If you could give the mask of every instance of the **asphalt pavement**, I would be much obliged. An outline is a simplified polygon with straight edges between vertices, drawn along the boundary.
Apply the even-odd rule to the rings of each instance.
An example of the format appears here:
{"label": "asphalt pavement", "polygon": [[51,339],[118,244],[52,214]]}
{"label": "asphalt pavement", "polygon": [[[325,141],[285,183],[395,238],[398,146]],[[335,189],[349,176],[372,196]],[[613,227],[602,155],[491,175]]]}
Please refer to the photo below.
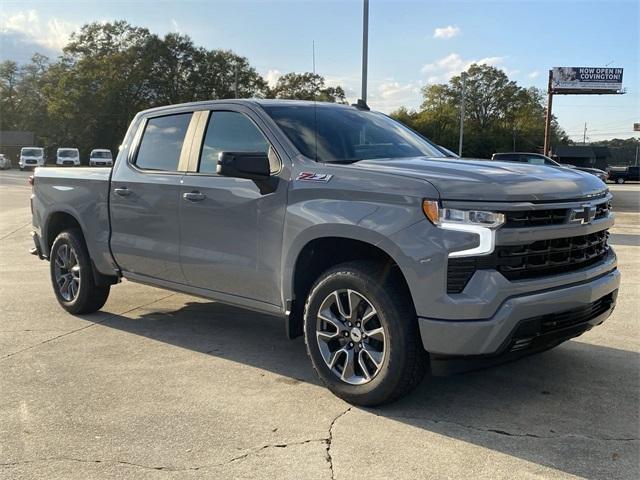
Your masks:
{"label": "asphalt pavement", "polygon": [[56,304],[49,280],[48,263],[31,256],[29,193],[25,172],[0,172],[0,478],[15,479],[196,478],[335,479],[358,478],[378,479],[461,478],[486,479],[545,478],[640,479],[640,294],[640,185],[610,185],[618,218],[611,239],[617,252],[623,277],[616,311],[602,326],[543,354],[479,372],[425,380],[415,392],[395,404],[375,409],[356,408],[338,399],[319,384],[306,357],[302,340],[286,340],[282,320],[197,298],[127,282],[115,286],[103,312],[84,316],[70,316]]}

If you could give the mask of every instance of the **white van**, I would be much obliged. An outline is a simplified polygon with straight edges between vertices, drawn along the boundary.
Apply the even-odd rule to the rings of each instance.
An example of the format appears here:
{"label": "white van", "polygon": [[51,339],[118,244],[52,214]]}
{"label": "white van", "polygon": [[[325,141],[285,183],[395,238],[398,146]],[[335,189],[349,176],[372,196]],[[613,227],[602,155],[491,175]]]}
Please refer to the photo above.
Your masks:
{"label": "white van", "polygon": [[20,170],[24,170],[26,168],[34,168],[40,166],[44,166],[45,162],[45,156],[44,149],[40,147],[21,147],[19,162],[18,163]]}
{"label": "white van", "polygon": [[56,155],[56,165],[72,166],[76,166],[80,165],[80,156],[78,148],[58,148]]}
{"label": "white van", "polygon": [[90,166],[112,166],[113,164],[112,154],[110,150],[106,149],[94,149],[90,152],[89,163]]}

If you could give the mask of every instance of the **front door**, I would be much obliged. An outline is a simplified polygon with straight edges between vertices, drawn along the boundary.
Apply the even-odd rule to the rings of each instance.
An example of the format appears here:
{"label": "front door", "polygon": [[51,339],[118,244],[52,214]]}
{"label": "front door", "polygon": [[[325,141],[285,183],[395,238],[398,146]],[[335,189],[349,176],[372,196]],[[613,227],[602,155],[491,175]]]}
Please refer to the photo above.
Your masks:
{"label": "front door", "polygon": [[[181,259],[184,273],[189,284],[196,287],[279,305],[279,278],[287,185],[285,180],[278,177],[280,163],[263,124],[250,110],[239,106],[230,106],[231,110],[213,110],[207,118],[198,160],[194,162],[194,171],[187,173],[184,178],[180,203],[181,233]],[[251,180],[219,176],[216,172],[218,154],[223,151],[234,152],[269,152],[273,166],[273,189],[265,188]]]}
{"label": "front door", "polygon": [[110,243],[115,260],[123,271],[180,283],[186,283],[180,264],[179,245],[179,201],[181,193],[181,183],[184,173],[179,166],[185,139],[193,113],[182,113],[146,119],[135,155],[126,164],[118,165],[112,180],[110,196],[112,235]]}

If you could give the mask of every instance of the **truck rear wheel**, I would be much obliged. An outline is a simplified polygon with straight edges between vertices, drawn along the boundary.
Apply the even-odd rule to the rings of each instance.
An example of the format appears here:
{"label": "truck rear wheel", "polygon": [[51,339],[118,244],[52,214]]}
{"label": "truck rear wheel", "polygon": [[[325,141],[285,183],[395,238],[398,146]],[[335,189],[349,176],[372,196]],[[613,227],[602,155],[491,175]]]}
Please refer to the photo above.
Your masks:
{"label": "truck rear wheel", "polygon": [[81,314],[92,313],[98,310],[106,303],[110,290],[110,285],[95,285],[93,267],[81,232],[77,228],[61,232],[53,242],[50,254],[50,271],[53,288],[58,302],[64,309],[73,314]]}
{"label": "truck rear wheel", "polygon": [[616,179],[616,183],[619,184],[623,184],[625,183],[625,179],[622,177],[620,177]]}
{"label": "truck rear wheel", "polygon": [[355,261],[341,264],[323,273],[313,286],[306,302],[304,316],[305,340],[308,354],[319,377],[332,392],[350,403],[365,406],[374,406],[391,402],[405,395],[421,381],[427,369],[428,357],[422,345],[415,314],[409,294],[395,276],[374,262],[364,261]]}

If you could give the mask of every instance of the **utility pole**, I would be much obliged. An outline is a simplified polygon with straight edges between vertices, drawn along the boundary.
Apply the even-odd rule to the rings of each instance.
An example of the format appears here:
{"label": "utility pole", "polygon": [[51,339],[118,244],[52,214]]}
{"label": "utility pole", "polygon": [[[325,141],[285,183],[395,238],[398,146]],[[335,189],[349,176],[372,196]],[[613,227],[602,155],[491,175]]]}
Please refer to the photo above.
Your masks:
{"label": "utility pole", "polygon": [[545,120],[545,126],[543,154],[548,156],[550,152],[550,140],[551,130],[552,108],[553,93],[552,84],[552,71],[550,68],[548,75],[548,99]]}
{"label": "utility pole", "polygon": [[367,105],[367,79],[368,57],[368,30],[369,8],[369,0],[364,0],[363,5],[363,32],[362,55],[362,74],[361,97],[357,104],[365,108]]}
{"label": "utility pole", "polygon": [[236,99],[239,98],[238,91],[238,66],[236,62],[234,69],[234,87],[235,97]]}
{"label": "utility pole", "polygon": [[587,124],[585,121],[584,127],[583,140],[583,144],[586,145],[586,138],[587,128]]}
{"label": "utility pole", "polygon": [[466,72],[462,72],[461,75],[462,83],[462,87],[460,107],[460,122],[459,143],[458,156],[462,157],[463,144],[464,126],[465,104],[466,88],[466,79],[467,75]]}

